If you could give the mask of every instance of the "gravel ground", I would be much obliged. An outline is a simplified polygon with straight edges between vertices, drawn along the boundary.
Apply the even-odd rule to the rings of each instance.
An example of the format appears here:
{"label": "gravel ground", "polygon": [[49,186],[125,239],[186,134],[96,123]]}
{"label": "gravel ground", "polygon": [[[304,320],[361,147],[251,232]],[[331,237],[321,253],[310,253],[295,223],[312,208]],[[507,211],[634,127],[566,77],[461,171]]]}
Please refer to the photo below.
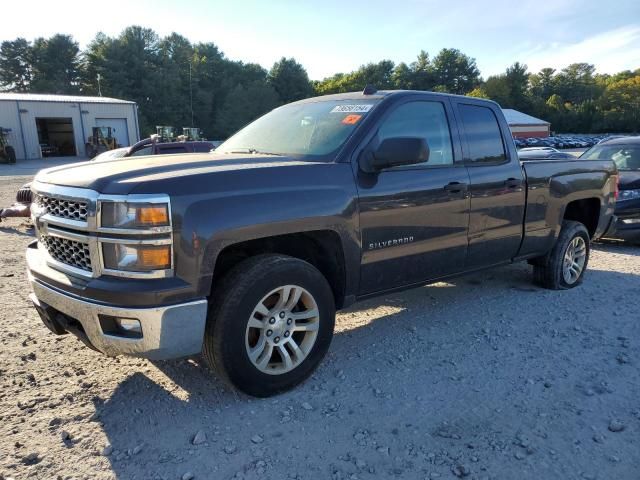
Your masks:
{"label": "gravel ground", "polygon": [[[612,244],[596,246],[584,286],[567,292],[544,291],[531,285],[528,265],[514,265],[357,304],[339,315],[336,334],[328,357],[310,380],[290,393],[261,401],[228,391],[203,365],[200,358],[171,362],[156,362],[127,358],[107,358],[88,349],[71,336],[57,337],[47,331],[29,305],[23,251],[33,234],[23,219],[10,219],[0,225],[0,479],[254,479],[481,478],[502,479],[640,479],[640,328],[635,301],[640,287],[640,257],[636,248]],[[0,177],[0,204],[8,204],[25,177]]]}

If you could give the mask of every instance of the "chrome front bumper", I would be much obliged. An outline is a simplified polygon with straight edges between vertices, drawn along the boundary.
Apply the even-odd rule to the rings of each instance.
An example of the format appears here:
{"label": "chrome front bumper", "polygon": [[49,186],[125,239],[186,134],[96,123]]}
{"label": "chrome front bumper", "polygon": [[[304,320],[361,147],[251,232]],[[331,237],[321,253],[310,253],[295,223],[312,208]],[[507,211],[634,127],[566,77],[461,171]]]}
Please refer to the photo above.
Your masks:
{"label": "chrome front bumper", "polygon": [[[52,310],[80,323],[81,327],[78,332],[68,329],[90,343],[94,348],[107,355],[112,356],[123,354],[157,360],[176,358],[201,353],[207,314],[207,301],[204,299],[173,305],[149,308],[130,308],[110,306],[91,302],[62,292],[45,285],[29,274],[29,279],[33,292],[30,297],[41,316],[46,315]],[[141,338],[129,338],[124,336],[104,333],[101,324],[105,317],[133,319],[140,321],[142,332]],[[51,324],[43,316],[43,321],[51,330]]]}

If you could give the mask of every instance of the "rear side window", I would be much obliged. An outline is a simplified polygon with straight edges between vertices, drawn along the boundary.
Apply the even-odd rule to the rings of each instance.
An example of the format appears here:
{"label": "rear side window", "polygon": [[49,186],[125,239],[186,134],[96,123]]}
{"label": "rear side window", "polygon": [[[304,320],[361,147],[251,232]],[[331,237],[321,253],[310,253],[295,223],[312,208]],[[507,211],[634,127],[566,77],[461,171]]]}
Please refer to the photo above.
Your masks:
{"label": "rear side window", "polygon": [[420,137],[426,139],[430,152],[428,161],[421,165],[430,166],[453,165],[453,154],[451,136],[444,106],[441,102],[425,101],[417,101],[403,104],[398,107],[385,119],[378,132],[379,141],[393,137]]}
{"label": "rear side window", "polygon": [[469,161],[473,164],[496,163],[503,163],[506,159],[506,155],[503,141],[497,118],[492,110],[486,107],[471,105],[459,105],[459,110],[462,118],[469,150]]}

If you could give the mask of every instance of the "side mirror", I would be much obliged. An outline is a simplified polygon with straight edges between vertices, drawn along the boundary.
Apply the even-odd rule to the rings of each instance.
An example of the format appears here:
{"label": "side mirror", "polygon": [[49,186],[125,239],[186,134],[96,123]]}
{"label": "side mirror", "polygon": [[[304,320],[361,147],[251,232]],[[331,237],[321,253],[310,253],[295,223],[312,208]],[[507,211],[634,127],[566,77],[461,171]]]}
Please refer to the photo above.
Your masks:
{"label": "side mirror", "polygon": [[388,168],[400,166],[417,164],[427,162],[429,158],[429,148],[425,139],[416,137],[391,137],[383,140],[373,151],[367,152],[360,158],[360,166],[362,170],[368,173],[373,173]]}

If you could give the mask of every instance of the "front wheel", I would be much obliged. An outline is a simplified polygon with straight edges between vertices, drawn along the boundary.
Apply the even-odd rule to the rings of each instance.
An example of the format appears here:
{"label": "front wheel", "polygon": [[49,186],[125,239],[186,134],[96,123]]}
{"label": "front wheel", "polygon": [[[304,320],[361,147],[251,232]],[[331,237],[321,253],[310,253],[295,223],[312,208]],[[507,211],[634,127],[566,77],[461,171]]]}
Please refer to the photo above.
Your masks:
{"label": "front wheel", "polygon": [[534,261],[534,281],[545,288],[557,290],[574,288],[582,282],[588,264],[590,252],[590,239],[588,231],[582,223],[574,221],[564,221],[560,234],[553,249],[546,256]]}
{"label": "front wheel", "polygon": [[203,349],[204,358],[219,376],[234,387],[250,395],[265,397],[290,389],[310,376],[325,355],[332,339],[335,319],[335,306],[332,292],[324,276],[312,265],[296,258],[280,255],[261,255],[242,262],[226,275],[211,298]]}

